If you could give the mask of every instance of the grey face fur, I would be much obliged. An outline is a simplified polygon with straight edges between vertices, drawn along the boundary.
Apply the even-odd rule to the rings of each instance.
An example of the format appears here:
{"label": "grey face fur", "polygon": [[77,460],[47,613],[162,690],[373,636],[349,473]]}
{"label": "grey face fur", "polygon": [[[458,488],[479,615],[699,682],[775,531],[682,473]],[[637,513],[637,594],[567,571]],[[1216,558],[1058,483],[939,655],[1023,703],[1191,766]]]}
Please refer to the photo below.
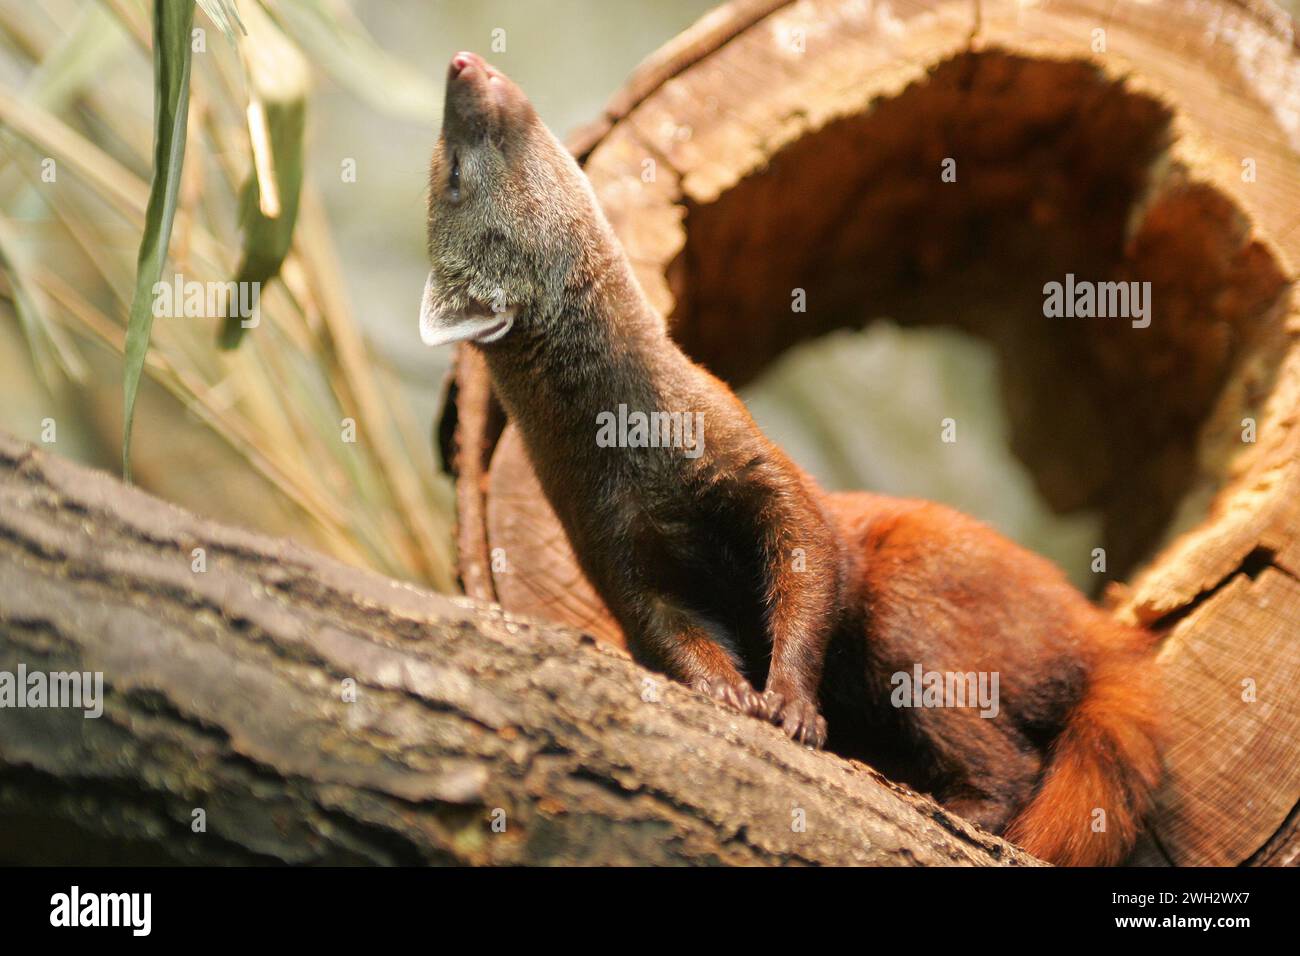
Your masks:
{"label": "grey face fur", "polygon": [[565,290],[575,285],[574,276],[591,275],[597,264],[591,261],[597,232],[607,229],[584,174],[541,121],[519,87],[476,55],[462,52],[453,58],[448,76],[442,132],[431,162],[427,241],[432,265],[423,294],[420,322],[421,339],[430,346],[465,340],[484,345],[527,331],[537,331],[565,311]]}

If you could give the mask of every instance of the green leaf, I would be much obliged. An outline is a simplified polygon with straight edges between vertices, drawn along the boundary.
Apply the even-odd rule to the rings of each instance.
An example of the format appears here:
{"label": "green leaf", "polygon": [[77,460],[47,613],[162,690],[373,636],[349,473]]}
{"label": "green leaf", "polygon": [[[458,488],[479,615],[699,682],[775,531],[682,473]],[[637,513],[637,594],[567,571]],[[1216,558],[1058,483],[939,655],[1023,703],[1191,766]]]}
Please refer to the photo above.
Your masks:
{"label": "green leaf", "polygon": [[[281,33],[272,20],[255,5],[248,9],[249,31],[240,45],[248,75],[250,96],[249,131],[254,154],[251,172],[242,189],[243,254],[235,282],[260,285],[277,275],[290,248],[297,215],[305,165],[304,140],[306,105],[310,82],[310,67],[296,47]],[[234,295],[219,337],[220,346],[227,349],[237,347],[245,330],[236,308],[240,298]]]}
{"label": "green leaf", "polygon": [[123,464],[124,479],[130,481],[130,445],[135,402],[150,340],[153,318],[153,287],[158,283],[165,263],[175,212],[185,152],[191,64],[191,31],[194,14],[193,0],[155,0],[153,19],[153,40],[155,91],[154,163],[145,223],[138,256],[135,291],[131,305],[125,342]]}

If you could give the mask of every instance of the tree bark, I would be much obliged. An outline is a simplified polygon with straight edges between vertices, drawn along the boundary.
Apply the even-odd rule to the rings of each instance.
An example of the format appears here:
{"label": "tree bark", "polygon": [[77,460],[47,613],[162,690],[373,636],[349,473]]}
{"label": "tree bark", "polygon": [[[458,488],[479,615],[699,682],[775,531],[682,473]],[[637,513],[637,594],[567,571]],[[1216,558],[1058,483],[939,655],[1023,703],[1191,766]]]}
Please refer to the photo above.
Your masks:
{"label": "tree bark", "polygon": [[0,860],[21,863],[85,863],[834,864],[1033,864],[1034,859],[880,777],[867,767],[797,746],[771,726],[743,717],[635,665],[624,654],[567,629],[509,616],[495,607],[442,597],[276,540],[213,524],[89,470],[0,435],[0,673],[103,672],[102,717],[88,718],[79,707],[7,707],[0,711]]}

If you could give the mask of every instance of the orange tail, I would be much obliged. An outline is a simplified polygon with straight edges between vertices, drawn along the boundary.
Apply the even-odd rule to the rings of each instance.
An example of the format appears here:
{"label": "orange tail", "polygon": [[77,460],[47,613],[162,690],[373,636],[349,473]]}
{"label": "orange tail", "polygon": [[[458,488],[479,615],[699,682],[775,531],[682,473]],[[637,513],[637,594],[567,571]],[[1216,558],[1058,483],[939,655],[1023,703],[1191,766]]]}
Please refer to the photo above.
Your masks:
{"label": "orange tail", "polygon": [[1006,837],[1040,858],[1061,866],[1116,865],[1126,857],[1136,838],[1160,777],[1157,673],[1154,660],[1144,653],[1139,657],[1131,651],[1106,654],[1093,671],[1087,693],[1073,711],[1055,743],[1039,790],[1006,830]]}

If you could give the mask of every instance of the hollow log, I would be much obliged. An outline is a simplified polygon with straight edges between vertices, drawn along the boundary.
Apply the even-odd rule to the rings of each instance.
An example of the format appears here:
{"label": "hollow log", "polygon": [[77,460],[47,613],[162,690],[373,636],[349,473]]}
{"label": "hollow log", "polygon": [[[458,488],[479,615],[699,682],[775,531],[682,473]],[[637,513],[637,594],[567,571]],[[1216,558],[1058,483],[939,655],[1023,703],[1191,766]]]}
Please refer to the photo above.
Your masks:
{"label": "hollow log", "polygon": [[13,863],[771,864],[1035,864],[1034,859],[850,761],[799,747],[770,725],[739,715],[635,665],[627,656],[563,627],[533,622],[461,599],[451,599],[345,565],[295,545],[204,521],[118,482],[0,435],[0,703],[6,675],[102,673],[102,708],[36,706],[0,708],[0,862]]}
{"label": "hollow log", "polygon": [[[1013,448],[1055,510],[1096,509],[1103,515],[1108,607],[1159,632],[1171,722],[1166,785],[1138,862],[1183,864],[1300,863],[1300,355],[1300,311],[1293,287],[1300,255],[1300,55],[1289,18],[1270,3],[963,0],[738,0],[715,11],[649,59],[595,122],[570,140],[652,300],[683,349],[734,386],[749,381],[795,343],[887,315],[907,325],[950,324],[988,339],[999,356]],[[459,571],[467,594],[623,644],[622,634],[581,572],[475,353],[462,351],[441,435],[457,485]],[[1068,275],[1151,285],[1149,325],[1045,317],[1044,285]],[[807,313],[791,312],[793,290],[805,292]]]}

